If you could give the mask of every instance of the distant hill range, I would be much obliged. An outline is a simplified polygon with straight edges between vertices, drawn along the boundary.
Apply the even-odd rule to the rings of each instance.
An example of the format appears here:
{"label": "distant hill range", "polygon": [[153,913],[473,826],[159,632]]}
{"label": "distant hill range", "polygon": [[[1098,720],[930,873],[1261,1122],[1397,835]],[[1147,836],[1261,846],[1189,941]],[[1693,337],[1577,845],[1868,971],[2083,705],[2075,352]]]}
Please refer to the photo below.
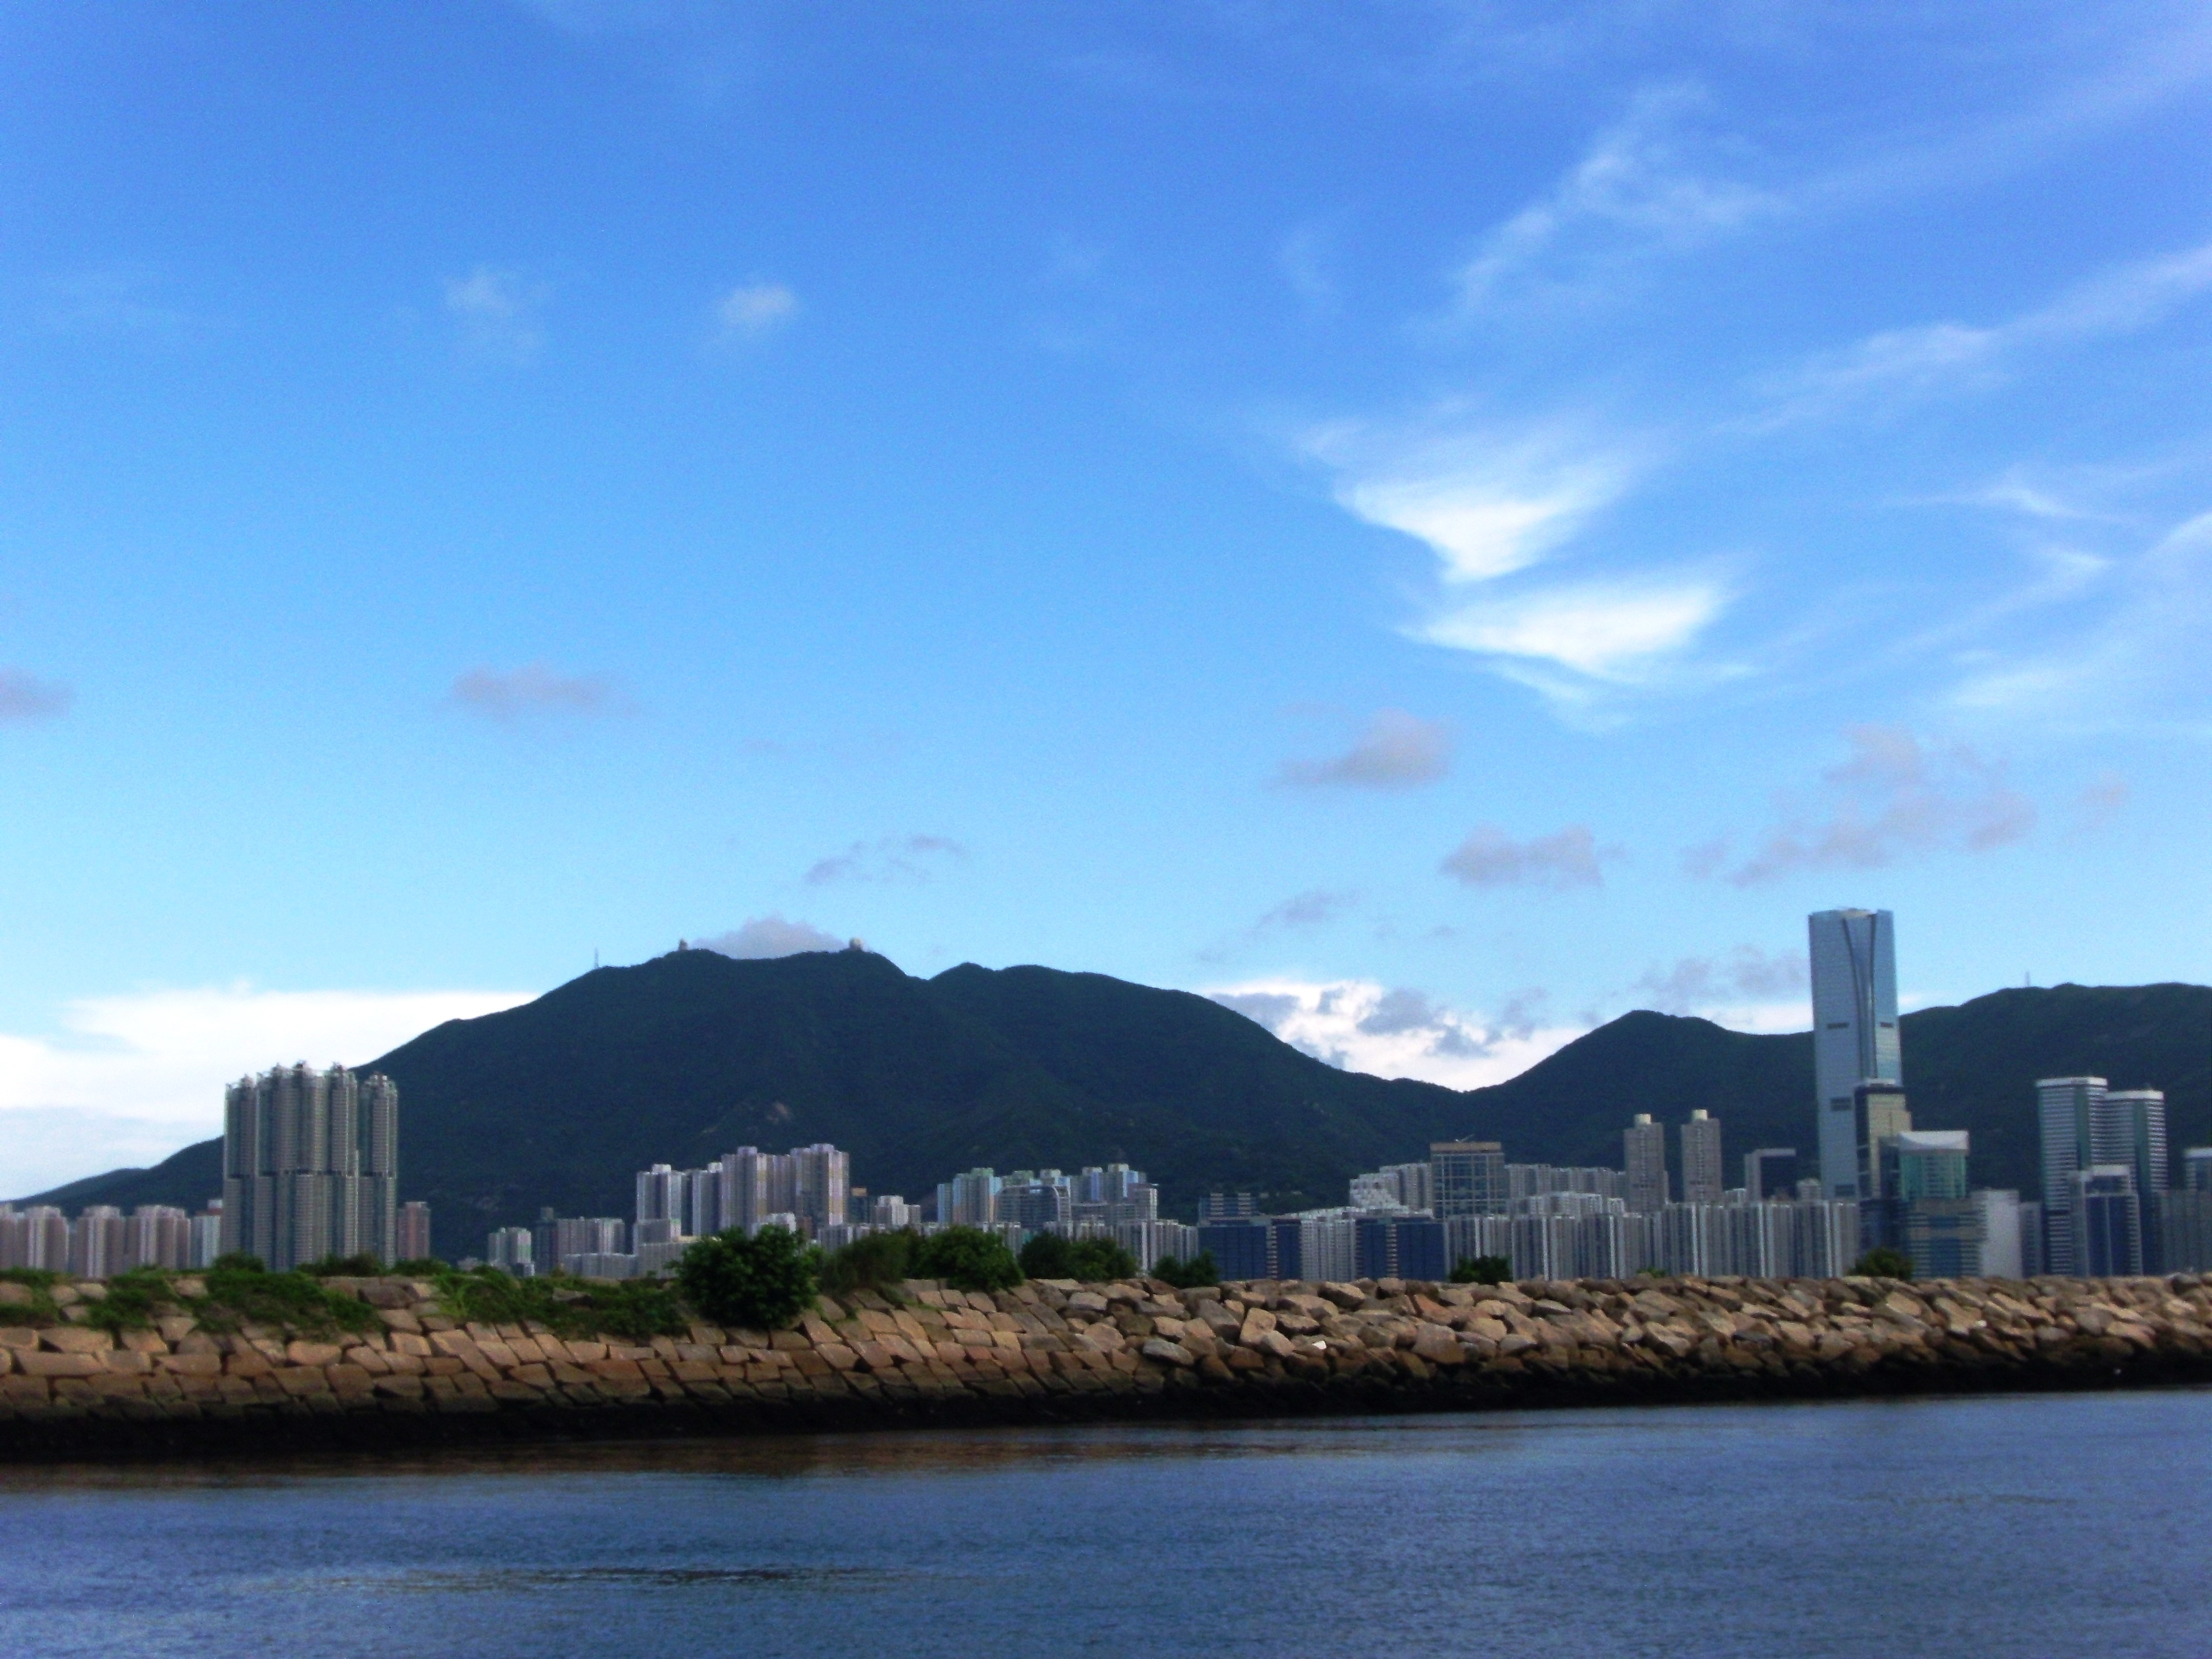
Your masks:
{"label": "distant hill range", "polygon": [[[850,1151],[855,1182],[918,1200],[958,1170],[1133,1163],[1160,1183],[1166,1209],[1185,1215],[1209,1188],[1252,1190],[1275,1209],[1342,1203],[1351,1173],[1425,1156],[1430,1140],[1462,1136],[1502,1140],[1514,1162],[1620,1164],[1622,1127],[1638,1111],[1674,1125],[1700,1107],[1722,1119],[1731,1184],[1745,1150],[1773,1145],[1814,1152],[1810,1035],[1746,1036],[1697,1018],[1635,1012],[1589,1033],[1509,1083],[1471,1091],[1340,1071],[1289,1046],[1247,1018],[1198,995],[1037,967],[957,967],[929,980],[910,977],[881,956],[850,951],[746,962],[689,950],[630,967],[598,969],[520,1008],[440,1026],[367,1065],[400,1085],[403,1196],[432,1203],[441,1254],[479,1253],[489,1227],[531,1222],[547,1204],[563,1214],[629,1215],[635,1172],[654,1162],[696,1166],[741,1144],[774,1151],[826,1140]],[[2041,1076],[2087,1073],[2167,1091],[2172,1146],[2212,1143],[2212,988],[2166,983],[2145,987],[2017,988],[1904,1017],[1905,1083],[1916,1124],[1972,1131],[1976,1182],[2032,1190],[2039,1178],[2033,1085]],[[87,1178],[22,1202],[200,1205],[220,1188],[220,1141],[210,1139],[155,1166]]]}

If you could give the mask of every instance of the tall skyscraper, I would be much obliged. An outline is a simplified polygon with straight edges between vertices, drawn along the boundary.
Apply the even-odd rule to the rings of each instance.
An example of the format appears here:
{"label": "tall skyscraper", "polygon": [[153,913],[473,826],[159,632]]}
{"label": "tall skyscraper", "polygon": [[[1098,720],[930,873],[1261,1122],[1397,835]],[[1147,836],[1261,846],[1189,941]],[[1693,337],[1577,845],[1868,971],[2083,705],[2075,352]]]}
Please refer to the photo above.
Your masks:
{"label": "tall skyscraper", "polygon": [[395,1260],[398,1091],[381,1073],[362,1078],[338,1065],[319,1074],[303,1063],[242,1079],[226,1091],[223,1212],[224,1249],[249,1251],[277,1272],[332,1255],[368,1254],[386,1261]]}
{"label": "tall skyscraper", "polygon": [[788,1155],[793,1172],[793,1201],[790,1206],[809,1237],[817,1237],[824,1227],[846,1222],[849,1192],[849,1154],[826,1142],[795,1149]]}
{"label": "tall skyscraper", "polygon": [[404,1261],[428,1258],[433,1255],[430,1206],[427,1202],[411,1201],[399,1206],[396,1220],[392,1260]]}
{"label": "tall skyscraper", "polygon": [[1721,1123],[1705,1110],[1697,1109],[1680,1128],[1684,1202],[1694,1204],[1720,1204],[1723,1200],[1724,1180]]}
{"label": "tall skyscraper", "polygon": [[1650,1114],[1637,1114],[1623,1137],[1628,1191],[1627,1206],[1629,1212],[1657,1216],[1668,1203],[1671,1191],[1666,1161],[1663,1127],[1655,1122]]}
{"label": "tall skyscraper", "polygon": [[2075,1243],[2071,1236],[2072,1179],[2076,1174],[2107,1160],[2097,1157],[2096,1134],[2106,1088],[2106,1079],[2085,1076],[2039,1079],[2037,1085],[2041,1150],[2045,1271],[2064,1276],[2076,1273]]}
{"label": "tall skyscraper", "polygon": [[2168,1146],[2166,1115],[2166,1097],[2162,1090],[2110,1091],[2105,1095],[2106,1148],[2100,1154],[2100,1161],[2128,1163],[2133,1171],[2137,1194],[2143,1197],[2164,1192],[2168,1187]]}
{"label": "tall skyscraper", "polygon": [[1440,1218],[1505,1214],[1508,1208],[1508,1188],[1502,1142],[1461,1140],[1431,1143],[1430,1155],[1430,1191],[1435,1214]]}
{"label": "tall skyscraper", "polygon": [[1863,1197],[1857,1090],[1869,1082],[1902,1084],[1892,913],[1840,908],[1811,915],[1808,921],[1820,1173],[1825,1189],[1832,1199]]}

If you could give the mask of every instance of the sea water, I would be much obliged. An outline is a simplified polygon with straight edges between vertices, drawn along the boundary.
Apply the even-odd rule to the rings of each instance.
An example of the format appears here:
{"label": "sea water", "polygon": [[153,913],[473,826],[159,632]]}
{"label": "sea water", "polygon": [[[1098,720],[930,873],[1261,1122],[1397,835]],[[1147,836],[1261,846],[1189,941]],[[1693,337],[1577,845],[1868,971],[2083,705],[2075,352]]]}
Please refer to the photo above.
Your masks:
{"label": "sea water", "polygon": [[0,1648],[23,1655],[774,1656],[1317,1655],[2212,1655],[2212,1391],[2156,1392],[825,1437],[183,1468],[0,1470]]}

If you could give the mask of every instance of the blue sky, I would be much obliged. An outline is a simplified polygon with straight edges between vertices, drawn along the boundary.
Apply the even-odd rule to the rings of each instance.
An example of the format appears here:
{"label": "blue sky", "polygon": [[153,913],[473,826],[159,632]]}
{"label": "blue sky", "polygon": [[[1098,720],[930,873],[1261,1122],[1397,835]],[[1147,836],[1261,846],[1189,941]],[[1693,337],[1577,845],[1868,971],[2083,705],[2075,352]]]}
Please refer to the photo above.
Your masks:
{"label": "blue sky", "polygon": [[1509,1074],[1594,1022],[1645,1005],[1771,1030],[1802,1023],[1804,913],[1838,903],[1893,908],[1906,990],[1924,1003],[2037,981],[2204,980],[2212,507],[2212,17],[2187,4],[932,4],[850,8],[646,3],[138,7],[71,2],[0,15],[0,1189],[149,1158],[215,1127],[216,1079],[300,1056],[360,1060],[425,1024],[702,937],[755,951],[856,933],[912,971],[1033,961],[1214,992],[1346,1064],[1469,1084]]}

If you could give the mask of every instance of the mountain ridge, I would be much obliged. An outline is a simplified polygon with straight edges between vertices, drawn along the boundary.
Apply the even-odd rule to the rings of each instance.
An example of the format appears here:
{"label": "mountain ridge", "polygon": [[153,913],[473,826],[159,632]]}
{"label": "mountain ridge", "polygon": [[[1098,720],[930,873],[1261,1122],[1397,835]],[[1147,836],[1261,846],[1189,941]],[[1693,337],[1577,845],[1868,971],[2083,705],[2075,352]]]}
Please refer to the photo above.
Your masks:
{"label": "mountain ridge", "polygon": [[[968,1166],[1064,1168],[1123,1159],[1149,1170],[1175,1213],[1213,1186],[1253,1190],[1279,1208],[1340,1202],[1350,1173],[1422,1156],[1431,1139],[1500,1139],[1514,1161],[1620,1164],[1620,1131],[1637,1111],[1674,1125],[1700,1107],[1723,1119],[1731,1185],[1745,1150],[1778,1144],[1813,1153],[1811,1036],[1735,1033],[1701,1018],[1637,1011],[1594,1030],[1509,1081],[1469,1091],[1340,1070],[1290,1046],[1245,1016],[1197,994],[1041,967],[959,967],[920,980],[878,956],[849,950],[745,962],[691,950],[584,975],[518,1008],[436,1026],[363,1066],[393,1076],[403,1098],[402,1195],[431,1201],[441,1253],[475,1253],[489,1227],[532,1220],[543,1204],[565,1213],[629,1214],[631,1175],[654,1161],[695,1166],[741,1143],[775,1150],[827,1139],[851,1152],[855,1182],[915,1200]],[[2212,1140],[2212,988],[2167,985],[2015,988],[1904,1017],[1905,1084],[1917,1124],[1972,1133],[1977,1184],[2035,1188],[2034,1078],[2086,1072],[2167,1091],[2173,1148]],[[205,1140],[151,1168],[91,1176],[21,1202],[200,1204],[220,1187],[220,1140]]]}

